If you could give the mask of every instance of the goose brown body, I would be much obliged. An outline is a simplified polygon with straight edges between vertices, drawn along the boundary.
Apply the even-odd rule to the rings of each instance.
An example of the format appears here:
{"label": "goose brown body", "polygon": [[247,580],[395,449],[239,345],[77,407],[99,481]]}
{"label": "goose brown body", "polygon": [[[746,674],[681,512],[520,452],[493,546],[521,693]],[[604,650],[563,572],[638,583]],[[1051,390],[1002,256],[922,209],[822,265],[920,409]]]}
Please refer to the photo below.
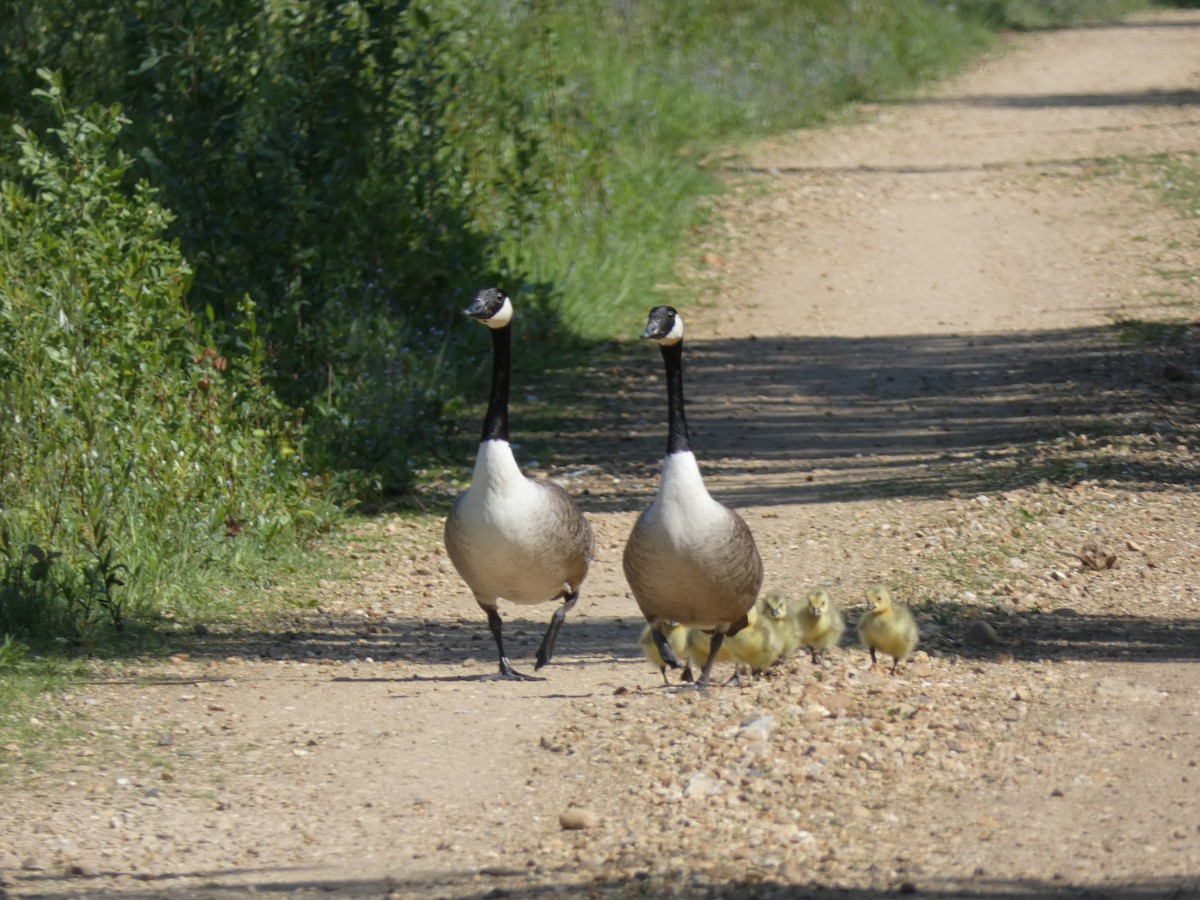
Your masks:
{"label": "goose brown body", "polygon": [[568,493],[555,483],[529,479],[520,472],[507,442],[489,441],[480,445],[471,487],[457,499],[446,522],[444,535],[448,556],[483,607],[495,606],[497,598],[520,604],[536,604],[556,600],[579,589],[587,573],[594,550],[592,529]]}
{"label": "goose brown body", "polygon": [[625,573],[640,610],[648,620],[670,620],[703,630],[716,631],[744,616],[754,606],[763,576],[762,564],[751,531],[739,515],[708,496],[693,453],[674,453],[664,461],[659,493],[652,505],[641,514],[626,545],[623,563]]}

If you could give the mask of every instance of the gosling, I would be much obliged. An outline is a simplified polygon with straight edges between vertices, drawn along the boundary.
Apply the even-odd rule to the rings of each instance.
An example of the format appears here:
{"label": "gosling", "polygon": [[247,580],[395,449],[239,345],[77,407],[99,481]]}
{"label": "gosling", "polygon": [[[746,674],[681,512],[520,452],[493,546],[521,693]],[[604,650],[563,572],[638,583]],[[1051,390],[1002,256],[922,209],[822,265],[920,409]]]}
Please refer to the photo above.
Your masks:
{"label": "gosling", "polygon": [[800,628],[792,613],[791,606],[781,592],[773,591],[764,596],[760,601],[760,614],[770,619],[782,639],[782,647],[779,658],[781,661],[790,658],[802,644]]}
{"label": "gosling", "polygon": [[[739,669],[744,666],[752,675],[759,676],[779,660],[783,647],[783,639],[773,619],[761,613],[759,606],[755,606],[747,613],[748,625],[734,634],[726,636],[723,642],[718,646],[715,662],[733,662],[736,670],[729,682],[740,681]],[[712,636],[698,629],[689,629],[687,641],[687,654],[689,661],[702,669],[708,665]]]}
{"label": "gosling", "polygon": [[[668,665],[659,651],[654,636],[653,626],[647,624],[640,635],[639,642],[647,659],[658,668],[664,679],[665,684],[671,683],[666,672]],[[661,626],[668,645],[678,659],[682,659],[686,656],[689,628],[677,623],[670,623]],[[691,681],[690,665],[682,674],[682,681]]]}
{"label": "gosling", "polygon": [[814,590],[807,595],[805,603],[797,610],[796,625],[800,634],[800,643],[810,650],[812,661],[815,665],[820,655],[839,645],[845,630],[844,618],[825,590]]}
{"label": "gosling", "polygon": [[894,604],[891,593],[885,586],[873,586],[866,591],[868,605],[858,622],[858,632],[864,646],[870,650],[872,665],[876,664],[876,650],[893,656],[891,675],[895,674],[899,661],[912,653],[918,644],[919,636],[915,620],[907,606]]}

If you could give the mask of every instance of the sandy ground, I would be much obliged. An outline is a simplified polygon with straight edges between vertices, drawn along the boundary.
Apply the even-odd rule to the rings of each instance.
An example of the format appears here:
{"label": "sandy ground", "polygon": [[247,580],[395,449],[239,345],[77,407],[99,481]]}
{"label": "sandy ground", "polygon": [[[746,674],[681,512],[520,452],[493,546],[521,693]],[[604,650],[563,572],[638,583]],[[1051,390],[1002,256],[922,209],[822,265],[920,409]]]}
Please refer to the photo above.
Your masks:
{"label": "sandy ground", "polygon": [[[1193,321],[1200,292],[1200,220],[1163,209],[1142,160],[1200,148],[1200,12],[1173,12],[1111,26],[1027,35],[915,102],[866,108],[854,123],[771,142],[726,165],[736,189],[721,201],[714,232],[694,254],[685,367],[692,438],[713,494],[744,512],[765,558],[768,585],[794,596],[824,585],[853,621],[868,583],[884,580],[919,614],[921,650],[891,678],[850,641],[820,665],[795,657],[760,680],[698,693],[665,686],[635,646],[641,624],[619,568],[625,536],[655,489],[666,415],[658,353],[643,345],[594,367],[596,390],[559,436],[530,434],[530,446],[553,446],[536,465],[578,495],[597,532],[598,556],[543,682],[484,682],[496,663],[484,620],[443,555],[437,517],[381,519],[335,549],[358,565],[358,578],[320,582],[321,603],[265,635],[223,622],[184,638],[170,663],[136,663],[54,699],[43,717],[80,730],[50,754],[11,744],[0,806],[0,897],[298,897],[879,897],[893,892],[952,897],[1200,897],[1200,615],[1197,475],[1200,336],[1191,325],[1164,332],[1114,321]],[[551,608],[503,608],[513,662],[527,671]],[[536,420],[536,402],[514,408],[515,436]],[[589,828],[563,829],[559,815],[571,808]]]}

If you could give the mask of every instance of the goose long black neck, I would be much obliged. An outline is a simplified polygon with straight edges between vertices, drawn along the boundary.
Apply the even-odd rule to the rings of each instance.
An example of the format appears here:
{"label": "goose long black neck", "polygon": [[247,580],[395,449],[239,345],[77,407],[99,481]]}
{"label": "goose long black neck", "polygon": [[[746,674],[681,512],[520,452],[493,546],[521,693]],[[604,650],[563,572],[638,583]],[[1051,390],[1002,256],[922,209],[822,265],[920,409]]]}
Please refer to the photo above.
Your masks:
{"label": "goose long black neck", "polygon": [[682,352],[682,340],[672,344],[660,344],[664,364],[667,384],[668,404],[668,429],[667,454],[691,450],[690,445],[684,406]]}
{"label": "goose long black neck", "polygon": [[509,401],[511,365],[511,324],[491,329],[493,364],[491,386],[488,407],[484,420],[481,441],[498,440],[509,441],[508,405]]}

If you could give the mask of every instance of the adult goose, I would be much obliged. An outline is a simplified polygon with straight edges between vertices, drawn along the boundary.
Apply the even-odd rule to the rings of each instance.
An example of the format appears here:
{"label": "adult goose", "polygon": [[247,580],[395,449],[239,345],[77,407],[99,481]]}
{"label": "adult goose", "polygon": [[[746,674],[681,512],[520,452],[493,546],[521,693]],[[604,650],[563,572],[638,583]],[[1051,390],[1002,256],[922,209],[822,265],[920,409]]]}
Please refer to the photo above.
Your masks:
{"label": "adult goose", "polygon": [[509,440],[508,404],[511,369],[511,322],[515,311],[511,299],[497,287],[482,290],[464,313],[488,326],[491,332],[493,363],[490,395],[470,488],[455,501],[445,523],[444,538],[448,556],[486,614],[499,656],[499,676],[504,679],[541,680],[516,672],[505,654],[498,604],[500,598],[519,604],[537,604],[561,599],[537,652],[535,671],[551,661],[559,632],[567,614],[574,606],[594,553],[594,539],[591,526],[569,494],[555,483],[527,478],[518,467]]}
{"label": "adult goose", "polygon": [[740,516],[711,497],[705,487],[697,461],[691,449],[685,416],[682,367],[683,319],[672,306],[654,306],[641,337],[658,342],[665,367],[668,405],[668,439],[657,495],[649,507],[641,513],[629,537],[623,557],[624,572],[639,607],[651,628],[660,654],[667,665],[679,665],[663,631],[672,622],[713,633],[710,651],[695,687],[704,689],[724,638],[746,627],[763,580],[763,566],[751,531]]}

